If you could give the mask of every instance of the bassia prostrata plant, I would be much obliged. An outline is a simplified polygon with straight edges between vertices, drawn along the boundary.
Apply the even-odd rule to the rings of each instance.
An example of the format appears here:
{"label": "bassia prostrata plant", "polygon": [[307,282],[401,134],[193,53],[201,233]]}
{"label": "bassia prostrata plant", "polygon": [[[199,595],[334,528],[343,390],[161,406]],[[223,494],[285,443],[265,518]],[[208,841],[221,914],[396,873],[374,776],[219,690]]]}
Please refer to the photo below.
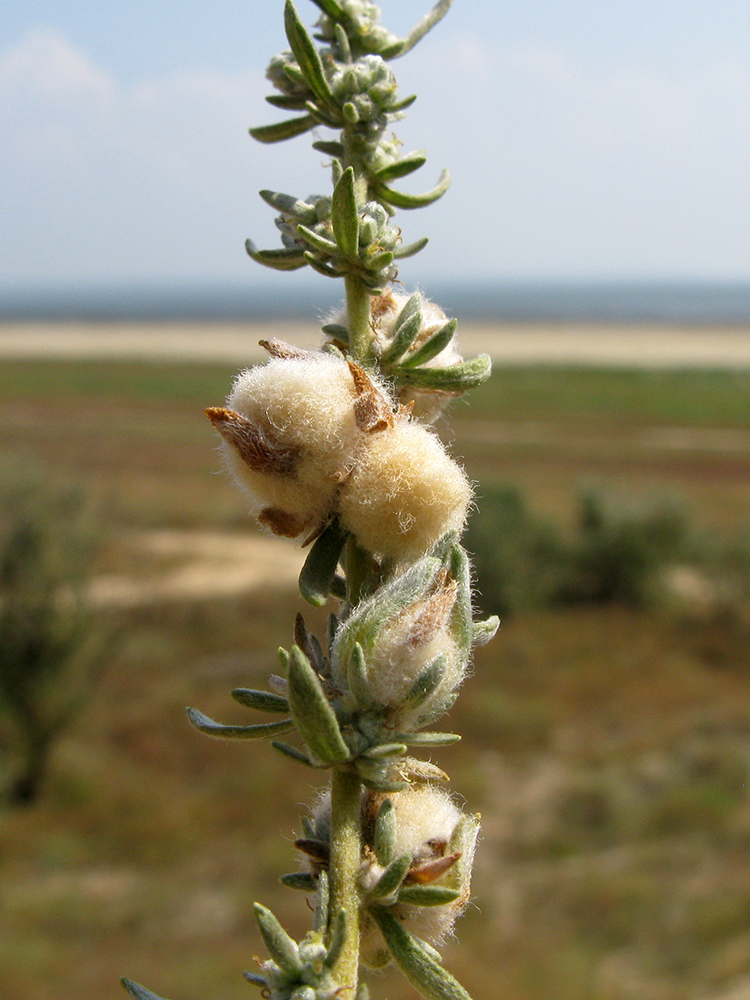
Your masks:
{"label": "bassia prostrata plant", "polygon": [[[264,189],[260,195],[276,212],[282,247],[262,251],[248,240],[247,253],[260,264],[288,272],[306,267],[345,283],[345,305],[324,325],[321,349],[310,352],[277,340],[262,341],[269,361],[239,374],[224,405],[205,411],[220,437],[225,462],[259,524],[308,548],[299,580],[301,596],[315,606],[332,605],[326,636],[313,635],[298,614],[291,648],[280,650],[281,672],[269,679],[269,690],[235,689],[232,698],[256,712],[276,714],[274,721],[224,726],[191,707],[188,718],[203,734],[224,739],[266,739],[293,764],[319,770],[330,779],[312,806],[296,843],[302,866],[280,880],[312,899],[313,927],[301,941],[293,940],[270,910],[257,903],[254,911],[269,957],[244,976],[270,1000],[364,1000],[369,995],[360,971],[394,962],[418,991],[431,1000],[468,1000],[465,990],[442,965],[438,948],[467,904],[479,817],[463,812],[445,789],[446,773],[413,753],[457,741],[457,735],[432,729],[455,701],[475,645],[490,640],[499,623],[473,620],[470,563],[460,541],[472,495],[471,483],[431,427],[449,401],[485,380],[491,371],[487,355],[464,361],[455,338],[457,322],[421,294],[404,292],[397,281],[399,260],[420,252],[427,239],[405,242],[394,211],[426,206],[446,192],[450,177],[444,171],[434,189],[417,196],[400,191],[397,182],[425,164],[424,152],[404,153],[390,128],[415,98],[400,96],[390,63],[410,50],[447,11],[451,0],[441,0],[404,39],[381,26],[379,8],[369,0],[313,0],[321,13],[311,34],[291,0],[286,0],[284,20],[289,49],[272,59],[266,74],[276,92],[266,100],[290,115],[279,123],[250,129],[254,139],[270,144],[312,131],[314,148],[331,161],[332,193],[302,197]],[[150,990],[124,979],[125,988],[137,1000],[160,1000]]]}

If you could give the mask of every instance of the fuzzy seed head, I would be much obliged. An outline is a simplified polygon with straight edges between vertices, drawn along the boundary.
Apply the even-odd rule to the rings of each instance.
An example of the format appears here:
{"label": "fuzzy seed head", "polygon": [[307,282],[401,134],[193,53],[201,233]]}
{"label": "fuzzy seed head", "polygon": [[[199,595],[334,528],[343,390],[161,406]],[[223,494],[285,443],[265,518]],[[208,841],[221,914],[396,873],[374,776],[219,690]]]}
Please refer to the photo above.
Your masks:
{"label": "fuzzy seed head", "polygon": [[[325,521],[332,508],[339,481],[351,468],[364,442],[364,436],[357,426],[354,411],[355,389],[349,368],[343,360],[330,355],[309,353],[291,357],[273,357],[267,364],[244,371],[237,378],[227,401],[227,407],[234,415],[232,428],[222,427],[211,417],[223,437],[222,448],[228,469],[248,499],[251,511],[271,531],[292,537],[314,529]],[[252,448],[242,446],[245,441],[260,442],[260,449],[266,457],[264,461],[254,461]]]}
{"label": "fuzzy seed head", "polygon": [[343,525],[355,535],[359,544],[379,558],[392,560],[397,563],[415,560],[428,551],[446,532],[463,530],[472,493],[469,481],[457,463],[450,458],[438,438],[421,425],[402,418],[390,429],[371,437],[369,445],[341,490],[339,506]]}

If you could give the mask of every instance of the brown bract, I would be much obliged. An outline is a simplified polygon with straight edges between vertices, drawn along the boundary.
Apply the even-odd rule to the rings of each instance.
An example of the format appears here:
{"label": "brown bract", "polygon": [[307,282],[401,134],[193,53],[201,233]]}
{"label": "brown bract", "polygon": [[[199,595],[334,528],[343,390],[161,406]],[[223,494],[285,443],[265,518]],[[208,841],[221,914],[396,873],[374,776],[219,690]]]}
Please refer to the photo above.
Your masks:
{"label": "brown bract", "polygon": [[376,387],[367,374],[359,365],[348,359],[348,365],[353,378],[356,395],[354,402],[354,409],[356,422],[359,429],[366,433],[373,433],[393,427],[394,423],[393,409],[390,402],[382,392]]}
{"label": "brown bract", "polygon": [[204,411],[215,428],[226,442],[231,445],[245,464],[254,471],[285,476],[294,475],[301,448],[281,444],[272,441],[268,432],[233,410],[223,407],[209,407]]}

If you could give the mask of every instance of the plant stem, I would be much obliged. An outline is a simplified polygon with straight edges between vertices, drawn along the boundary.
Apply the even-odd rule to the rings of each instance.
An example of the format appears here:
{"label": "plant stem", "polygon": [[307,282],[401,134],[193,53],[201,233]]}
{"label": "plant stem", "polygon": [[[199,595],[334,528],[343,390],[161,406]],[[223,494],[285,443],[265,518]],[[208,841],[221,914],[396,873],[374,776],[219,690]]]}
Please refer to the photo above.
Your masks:
{"label": "plant stem", "polygon": [[340,994],[343,1000],[353,1000],[358,984],[359,950],[359,921],[360,897],[357,879],[361,861],[361,827],[360,780],[357,772],[352,766],[344,765],[333,769],[331,796],[331,849],[330,866],[331,894],[330,919],[334,920],[338,911],[345,908],[347,915],[346,943],[335,967],[335,974],[342,988]]}
{"label": "plant stem", "polygon": [[345,279],[346,299],[349,324],[350,348],[353,359],[361,363],[367,364],[371,359],[371,344],[372,336],[370,324],[370,295],[363,286],[356,273],[349,273]]}

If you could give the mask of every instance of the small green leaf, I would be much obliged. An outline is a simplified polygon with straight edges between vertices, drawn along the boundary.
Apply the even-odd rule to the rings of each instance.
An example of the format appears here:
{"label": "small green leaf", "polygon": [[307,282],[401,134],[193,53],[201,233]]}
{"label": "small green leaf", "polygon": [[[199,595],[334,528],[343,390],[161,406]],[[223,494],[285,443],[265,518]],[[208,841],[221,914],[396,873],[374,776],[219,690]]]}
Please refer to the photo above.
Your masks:
{"label": "small green leaf", "polygon": [[445,905],[453,902],[461,896],[460,891],[446,886],[426,885],[403,886],[398,895],[398,902],[413,905],[431,907]]}
{"label": "small green leaf", "polygon": [[373,888],[368,891],[368,895],[374,898],[384,898],[394,894],[401,884],[412,864],[412,853],[407,851],[391,861]]}
{"label": "small green leaf", "polygon": [[396,733],[392,734],[393,738],[398,740],[408,745],[423,746],[434,746],[449,745],[460,741],[461,736],[458,734],[435,732],[418,732],[416,733]]}
{"label": "small green leaf", "polygon": [[473,628],[473,643],[478,646],[487,644],[495,635],[500,625],[500,619],[496,616],[492,616],[486,620],[474,623]]}
{"label": "small green leaf", "polygon": [[268,205],[284,214],[291,215],[297,220],[307,224],[313,224],[318,220],[315,206],[295,197],[295,196],[268,190],[260,190],[259,195]]}
{"label": "small green leaf", "polygon": [[331,219],[337,244],[343,254],[353,260],[359,259],[359,229],[360,223],[356,196],[354,171],[352,167],[348,167],[340,177],[333,191],[331,210]]}
{"label": "small green leaf", "polygon": [[306,755],[294,747],[287,744],[281,741],[273,740],[270,745],[285,756],[310,768],[315,768],[316,766]]}
{"label": "small green leaf", "polygon": [[326,155],[338,158],[342,158],[345,152],[344,147],[341,143],[334,141],[321,140],[313,143],[312,148]]}
{"label": "small green leaf", "polygon": [[287,698],[269,692],[243,688],[237,688],[231,691],[231,696],[239,703],[247,707],[266,712],[276,712],[289,713],[289,704]]}
{"label": "small green leaf", "polygon": [[308,84],[318,99],[325,104],[333,104],[333,95],[327,80],[319,53],[314,43],[300,19],[292,0],[286,0],[284,12],[284,24],[286,33],[290,46],[298,64]]}
{"label": "small green leaf", "polygon": [[423,704],[437,688],[443,679],[447,663],[447,658],[445,654],[441,654],[431,661],[426,668],[417,678],[401,703],[401,708],[414,708]]}
{"label": "small green leaf", "polygon": [[336,243],[310,229],[304,225],[297,225],[297,231],[307,243],[320,253],[330,256],[334,256],[338,254],[339,248]]}
{"label": "small green leaf", "polygon": [[402,743],[390,742],[373,746],[364,751],[361,756],[371,760],[381,760],[385,758],[402,756],[407,750],[407,746]]}
{"label": "small green leaf", "polygon": [[380,360],[383,365],[391,365],[400,359],[412,345],[418,334],[422,323],[422,318],[420,306],[421,302],[421,296],[419,292],[415,292],[406,302],[399,315],[391,342],[383,352]]}
{"label": "small green leaf", "polygon": [[301,117],[289,119],[283,122],[249,129],[250,136],[263,143],[274,143],[295,137],[304,133],[315,125],[315,119],[310,114]]}
{"label": "small green leaf", "polygon": [[380,806],[376,820],[374,832],[374,850],[379,864],[386,866],[394,859],[397,831],[397,821],[395,808],[393,802],[389,799],[385,799]]}
{"label": "small green leaf", "polygon": [[458,585],[456,600],[451,613],[451,630],[458,641],[458,651],[462,659],[468,660],[471,653],[474,637],[472,604],[471,569],[467,553],[461,545],[454,545],[450,552],[449,559],[449,568],[451,575]]}
{"label": "small green leaf", "polygon": [[136,1000],[164,1000],[164,999],[137,983],[125,978],[121,978],[120,983],[128,993]]}
{"label": "small green leaf", "polygon": [[248,982],[257,987],[264,988],[267,986],[266,979],[261,975],[247,971],[243,971],[243,978]]}
{"label": "small green leaf", "polygon": [[427,236],[409,244],[401,244],[394,249],[394,259],[404,259],[415,255],[425,247],[429,241]]}
{"label": "small green leaf", "polygon": [[348,344],[349,340],[349,332],[348,328],[340,324],[330,323],[324,325],[322,328],[322,332],[328,336]]}
{"label": "small green leaf", "polygon": [[307,95],[270,95],[265,98],[266,102],[277,108],[284,110],[305,110],[307,99]]}
{"label": "small green leaf", "polygon": [[402,55],[409,51],[444,17],[451,5],[451,0],[440,0],[429,13],[421,19],[405,38],[384,49],[380,53],[384,59],[392,59]]}
{"label": "small green leaf", "polygon": [[400,100],[395,103],[388,105],[388,110],[390,113],[404,110],[412,105],[417,100],[417,95],[414,94]]}
{"label": "small green leaf", "polygon": [[383,907],[372,907],[369,912],[379,928],[396,963],[409,981],[427,1000],[472,1000],[464,988],[435,959],[422,944],[409,933],[395,916]]}
{"label": "small green leaf", "polygon": [[342,528],[338,520],[334,519],[323,531],[312,546],[303,565],[299,578],[299,590],[304,599],[314,606],[322,607],[328,599],[340,557],[349,533]]}
{"label": "small green leaf", "polygon": [[296,726],[312,754],[324,763],[332,765],[349,759],[350,752],[341,734],[337,718],[327,698],[320,679],[302,650],[296,644],[291,650],[288,678],[289,703]]}
{"label": "small green leaf", "polygon": [[290,888],[307,892],[313,892],[317,890],[317,880],[311,873],[305,872],[294,872],[281,876],[280,881],[284,886]]}
{"label": "small green leaf", "polygon": [[323,12],[336,21],[340,21],[345,17],[345,13],[342,7],[334,0],[312,0]]}
{"label": "small green leaf", "polygon": [[355,642],[351,650],[347,666],[347,679],[350,692],[359,708],[365,710],[373,706],[373,698],[369,684],[365,656],[360,642]]}
{"label": "small green leaf", "polygon": [[439,199],[447,190],[450,184],[450,174],[446,169],[441,174],[437,185],[429,191],[419,195],[412,195],[397,191],[381,183],[376,183],[376,191],[378,198],[397,208],[406,209],[414,209],[424,207]]}
{"label": "small green leaf", "polygon": [[187,712],[189,720],[197,729],[205,734],[213,737],[235,739],[257,739],[285,733],[291,731],[294,727],[294,723],[290,718],[276,722],[249,726],[231,725],[220,725],[196,709],[188,707]]}
{"label": "small green leaf", "polygon": [[489,356],[485,354],[468,361],[442,368],[430,368],[400,369],[397,375],[399,383],[422,389],[452,392],[462,392],[482,384],[491,375],[491,361]]}
{"label": "small green leaf", "polygon": [[287,248],[270,250],[257,250],[251,240],[247,239],[245,245],[246,251],[250,257],[258,263],[277,270],[290,271],[304,267],[307,263],[302,249]]}
{"label": "small green leaf", "polygon": [[374,172],[373,179],[385,183],[390,181],[407,175],[419,169],[426,161],[426,153],[420,149],[420,151],[408,154],[395,162]]}
{"label": "small green leaf", "polygon": [[258,903],[254,903],[254,910],[257,922],[263,939],[270,956],[277,965],[292,979],[296,979],[301,976],[303,969],[303,964],[300,958],[297,944],[287,933],[270,910]]}
{"label": "small green leaf", "polygon": [[338,278],[342,277],[345,272],[326,263],[318,259],[312,251],[305,251],[303,255],[305,263],[309,264],[314,270],[327,277]]}
{"label": "small green leaf", "polygon": [[394,259],[394,253],[391,251],[381,251],[366,257],[363,261],[364,267],[371,272],[379,272],[388,267]]}
{"label": "small green leaf", "polygon": [[457,327],[458,319],[450,319],[424,342],[416,351],[401,362],[401,368],[408,369],[424,364],[435,357],[448,346],[453,338]]}
{"label": "small green leaf", "polygon": [[346,936],[348,920],[346,910],[341,908],[337,913],[334,919],[331,935],[331,941],[323,961],[324,966],[332,969],[340,957],[343,951],[346,941]]}

